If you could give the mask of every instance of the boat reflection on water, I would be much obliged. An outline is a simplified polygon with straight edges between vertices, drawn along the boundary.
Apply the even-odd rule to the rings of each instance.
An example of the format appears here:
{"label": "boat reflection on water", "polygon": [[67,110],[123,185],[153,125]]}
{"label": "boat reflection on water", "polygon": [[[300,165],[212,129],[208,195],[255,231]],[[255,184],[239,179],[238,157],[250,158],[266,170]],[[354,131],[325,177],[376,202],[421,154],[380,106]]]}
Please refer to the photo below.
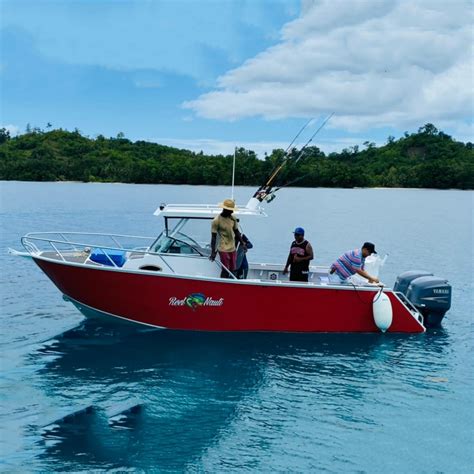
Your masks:
{"label": "boat reflection on water", "polygon": [[[40,349],[38,355],[48,360],[40,373],[46,395],[61,407],[70,406],[72,411],[78,407],[93,406],[93,411],[78,416],[72,423],[65,423],[52,434],[45,433],[42,460],[49,467],[77,468],[80,462],[81,469],[120,468],[183,470],[196,465],[207,450],[232,430],[233,424],[251,411],[258,414],[252,421],[258,430],[272,429],[278,429],[282,413],[275,417],[275,411],[287,410],[285,417],[291,417],[292,406],[303,398],[308,407],[318,405],[340,420],[373,424],[372,413],[361,409],[369,398],[373,403],[374,389],[379,384],[422,390],[427,381],[419,374],[432,375],[431,363],[439,370],[448,337],[441,329],[421,335],[343,334],[296,334],[200,333],[151,330],[138,332],[135,327],[85,320],[82,325],[59,336]],[[138,412],[125,414],[117,424],[109,417],[120,407],[128,407],[140,404]],[[398,369],[404,366],[402,379]]]}

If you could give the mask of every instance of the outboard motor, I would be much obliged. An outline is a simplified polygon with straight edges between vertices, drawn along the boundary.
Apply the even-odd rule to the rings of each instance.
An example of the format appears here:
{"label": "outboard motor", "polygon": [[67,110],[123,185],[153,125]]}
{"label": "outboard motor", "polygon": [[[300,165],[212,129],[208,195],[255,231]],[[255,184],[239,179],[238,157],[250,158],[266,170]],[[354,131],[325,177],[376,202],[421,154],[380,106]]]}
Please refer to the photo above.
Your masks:
{"label": "outboard motor", "polygon": [[402,274],[398,277],[393,291],[398,291],[404,294],[408,299],[424,317],[424,322],[426,326],[436,326],[440,324],[446,312],[451,308],[452,287],[446,280],[432,275],[432,273],[424,271],[410,271]]}
{"label": "outboard motor", "polygon": [[407,297],[413,304],[423,315],[425,319],[425,325],[430,326],[436,326],[440,324],[446,312],[451,308],[452,287],[446,280],[433,276],[423,276],[412,281],[408,288]]}
{"label": "outboard motor", "polygon": [[419,277],[426,276],[433,276],[433,273],[427,271],[421,270],[414,270],[410,271],[407,271],[399,275],[397,278],[393,289],[404,294],[406,297],[408,289],[411,282],[415,279]]}

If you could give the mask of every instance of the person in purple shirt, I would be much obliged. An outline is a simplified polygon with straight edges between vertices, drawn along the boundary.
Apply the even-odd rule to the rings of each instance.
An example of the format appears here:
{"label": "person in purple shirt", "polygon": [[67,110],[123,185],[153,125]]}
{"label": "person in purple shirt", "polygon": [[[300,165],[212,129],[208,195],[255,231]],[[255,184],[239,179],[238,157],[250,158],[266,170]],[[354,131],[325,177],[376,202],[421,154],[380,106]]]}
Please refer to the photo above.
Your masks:
{"label": "person in purple shirt", "polygon": [[376,254],[374,243],[369,242],[365,242],[361,248],[346,252],[342,255],[331,265],[329,273],[329,281],[332,283],[345,283],[352,275],[357,274],[367,279],[371,283],[379,283],[379,279],[368,274],[364,269],[365,258],[372,254]]}

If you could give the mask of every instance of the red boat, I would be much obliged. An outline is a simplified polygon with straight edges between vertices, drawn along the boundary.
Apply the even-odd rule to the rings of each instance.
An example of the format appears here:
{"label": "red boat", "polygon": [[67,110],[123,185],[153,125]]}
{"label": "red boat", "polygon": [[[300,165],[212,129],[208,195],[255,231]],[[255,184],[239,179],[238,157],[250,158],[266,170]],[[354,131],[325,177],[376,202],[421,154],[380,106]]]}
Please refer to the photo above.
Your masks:
{"label": "red boat", "polygon": [[[157,238],[109,234],[49,233],[29,233],[21,239],[27,253],[59,289],[66,299],[70,301],[86,316],[108,316],[154,327],[181,330],[216,331],[340,332],[391,332],[422,333],[427,322],[438,324],[450,306],[451,286],[428,272],[407,272],[399,277],[394,289],[376,286],[367,283],[331,284],[328,278],[328,267],[311,266],[307,283],[290,282],[279,264],[251,263],[247,279],[220,278],[222,263],[209,260],[210,247],[200,241],[208,241],[211,219],[222,211],[217,205],[162,205],[154,214],[164,218],[164,230]],[[239,207],[235,214],[241,221],[267,216],[260,205],[262,200],[254,196],[246,206]]]}

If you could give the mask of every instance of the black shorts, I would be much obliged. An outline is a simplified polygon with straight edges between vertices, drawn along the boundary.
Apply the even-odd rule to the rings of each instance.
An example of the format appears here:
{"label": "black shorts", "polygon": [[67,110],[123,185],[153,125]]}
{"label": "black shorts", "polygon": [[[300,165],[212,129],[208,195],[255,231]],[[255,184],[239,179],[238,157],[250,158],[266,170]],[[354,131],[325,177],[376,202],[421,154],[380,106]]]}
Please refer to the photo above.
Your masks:
{"label": "black shorts", "polygon": [[308,282],[308,272],[296,271],[298,272],[290,272],[290,276],[289,280],[291,281]]}

